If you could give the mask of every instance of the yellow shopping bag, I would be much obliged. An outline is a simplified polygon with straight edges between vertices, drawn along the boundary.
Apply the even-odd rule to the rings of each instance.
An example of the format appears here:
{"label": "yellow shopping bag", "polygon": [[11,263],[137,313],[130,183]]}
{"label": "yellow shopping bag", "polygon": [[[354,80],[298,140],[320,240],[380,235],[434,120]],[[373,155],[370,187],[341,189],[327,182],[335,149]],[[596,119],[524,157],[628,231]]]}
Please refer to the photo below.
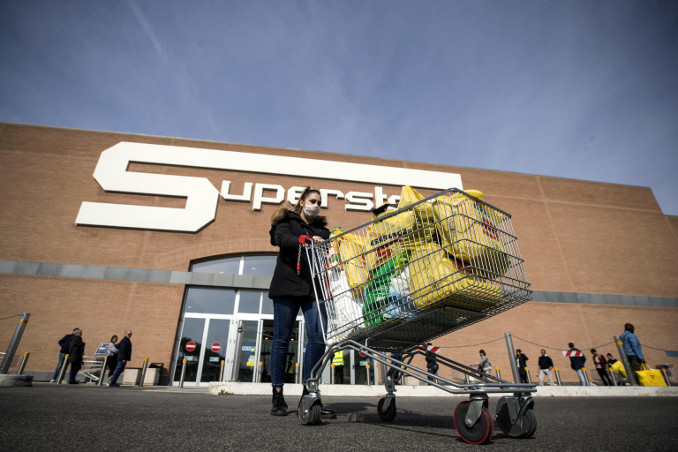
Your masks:
{"label": "yellow shopping bag", "polygon": [[[364,289],[364,285],[369,279],[370,274],[365,265],[365,263],[363,251],[365,247],[365,239],[355,234],[350,233],[342,234],[342,230],[338,228],[329,236],[333,247],[336,242],[341,266],[344,271],[352,293],[356,296],[361,296]],[[334,238],[340,235],[342,236]]]}
{"label": "yellow shopping bag", "polygon": [[421,308],[434,303],[454,297],[454,306],[474,311],[482,311],[495,305],[501,298],[501,292],[499,287],[493,285],[481,277],[473,274],[470,270],[463,267],[463,263],[453,260],[437,245],[432,242],[418,247],[412,252],[408,266],[410,278],[409,283],[412,297],[417,308]]}
{"label": "yellow shopping bag", "polygon": [[617,360],[612,364],[610,366],[610,370],[620,375],[624,378],[627,378],[626,372],[622,362],[621,360]]}
{"label": "yellow shopping bag", "polygon": [[377,215],[376,221],[368,226],[365,253],[365,261],[367,269],[373,271],[394,257],[412,250],[420,244],[432,242],[435,234],[433,209],[430,203],[426,202],[413,206],[411,206],[425,198],[410,186],[404,186],[401,190],[401,194],[397,213],[387,211]]}
{"label": "yellow shopping bag", "polygon": [[[461,193],[455,193],[451,195],[444,194],[431,201],[438,231],[440,235],[442,244],[446,251],[462,261],[481,269],[486,269],[499,274],[505,274],[510,264],[510,257],[505,252],[505,248],[501,238],[502,233],[498,228],[502,220],[502,213]],[[467,190],[468,194],[479,199],[483,196],[482,192],[475,190]]]}
{"label": "yellow shopping bag", "polygon": [[641,370],[636,372],[639,384],[642,386],[667,386],[666,382],[664,378],[660,369],[650,369],[644,364],[641,365]]}

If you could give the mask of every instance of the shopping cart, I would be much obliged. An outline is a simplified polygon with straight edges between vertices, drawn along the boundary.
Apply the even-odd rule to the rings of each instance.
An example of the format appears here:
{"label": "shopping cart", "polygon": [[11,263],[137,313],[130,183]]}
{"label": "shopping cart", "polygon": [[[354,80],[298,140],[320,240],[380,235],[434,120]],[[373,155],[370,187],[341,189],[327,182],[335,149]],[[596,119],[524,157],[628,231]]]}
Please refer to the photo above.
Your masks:
{"label": "shopping cart", "polygon": [[377,404],[379,418],[390,423],[396,416],[395,384],[404,374],[452,394],[470,394],[470,400],[459,403],[454,413],[454,424],[461,437],[469,443],[480,444],[491,439],[494,421],[489,411],[489,394],[509,393],[498,400],[495,418],[500,429],[511,437],[530,437],[537,427],[531,394],[536,391],[536,385],[510,382],[436,354],[437,363],[471,378],[474,382],[460,384],[412,365],[415,356],[430,353],[421,345],[529,301],[531,294],[509,215],[462,190],[450,189],[398,210],[381,214],[375,220],[347,232],[335,231],[327,241],[310,243],[305,247],[315,282],[315,293],[328,349],[311,371],[311,377],[306,383],[309,393],[303,396],[298,406],[298,416],[303,425],[320,423],[319,375],[338,350],[356,350],[368,359],[381,363],[387,394]]}

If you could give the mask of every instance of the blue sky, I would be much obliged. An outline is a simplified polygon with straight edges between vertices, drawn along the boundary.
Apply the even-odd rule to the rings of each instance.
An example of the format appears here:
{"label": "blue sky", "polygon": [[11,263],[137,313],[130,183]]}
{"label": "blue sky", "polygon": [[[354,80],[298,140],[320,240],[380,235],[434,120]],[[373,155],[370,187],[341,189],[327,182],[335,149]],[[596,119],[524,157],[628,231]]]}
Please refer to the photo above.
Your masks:
{"label": "blue sky", "polygon": [[0,121],[190,138],[373,156],[651,187],[665,215],[678,214],[678,2],[667,0],[492,0],[342,0],[188,1],[166,0],[3,0],[0,4]]}

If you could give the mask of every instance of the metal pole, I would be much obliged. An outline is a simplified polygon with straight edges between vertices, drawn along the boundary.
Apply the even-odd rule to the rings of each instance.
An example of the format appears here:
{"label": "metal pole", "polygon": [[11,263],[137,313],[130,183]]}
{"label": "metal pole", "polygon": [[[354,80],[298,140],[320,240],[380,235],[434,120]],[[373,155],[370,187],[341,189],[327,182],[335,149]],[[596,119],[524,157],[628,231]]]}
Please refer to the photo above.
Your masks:
{"label": "metal pole", "polygon": [[182,366],[180,378],[179,387],[182,388],[183,388],[185,376],[187,359],[185,357],[182,362]]}
{"label": "metal pole", "polygon": [[7,350],[4,358],[0,366],[0,374],[7,374],[14,356],[19,344],[27,323],[31,313],[22,313],[18,324],[16,328]]}
{"label": "metal pole", "polygon": [[18,375],[22,375],[23,372],[28,359],[30,355],[30,353],[29,352],[25,352],[22,361],[18,370]]}
{"label": "metal pole", "polygon": [[616,373],[608,370],[605,370],[608,372],[608,376],[610,377],[612,381],[614,386],[618,386],[617,377],[616,378]]}
{"label": "metal pole", "polygon": [[669,388],[671,385],[671,384],[666,371],[663,367],[661,370],[661,371],[667,385]]}
{"label": "metal pole", "polygon": [[335,378],[334,374],[335,364],[331,364],[331,376],[330,381],[331,379],[331,384],[335,384]]}
{"label": "metal pole", "polygon": [[238,333],[236,344],[235,355],[233,365],[231,379],[232,382],[237,382],[239,379],[240,364],[242,352],[242,346],[244,334],[244,329],[243,322],[240,320],[237,331]]}
{"label": "metal pole", "polygon": [[368,360],[368,364],[366,364],[367,381],[367,385],[370,386],[371,384],[371,380],[370,371],[371,367]]}
{"label": "metal pole", "polygon": [[144,382],[145,376],[149,362],[149,358],[145,356],[144,360],[144,364],[143,364],[141,376],[139,386],[142,387],[144,386]]}
{"label": "metal pole", "polygon": [[224,373],[225,365],[225,360],[221,360],[221,365],[219,379],[220,382],[223,382]]}
{"label": "metal pole", "polygon": [[496,377],[500,379],[501,379],[501,375],[500,368],[498,365],[496,368],[495,366],[496,373]]}
{"label": "metal pole", "polygon": [[61,384],[62,380],[63,380],[66,369],[68,365],[69,354],[66,354],[60,371],[58,376],[57,383],[57,384]]}
{"label": "metal pole", "polygon": [[529,369],[530,368],[526,367],[523,369],[526,371],[527,375],[528,383],[532,383],[531,375],[530,374]]}
{"label": "metal pole", "polygon": [[583,368],[581,369],[584,376],[585,385],[587,386],[591,386],[591,385],[586,368],[585,367],[581,367]]}
{"label": "metal pole", "polygon": [[103,383],[104,378],[107,365],[107,362],[108,356],[104,356],[104,361],[103,359],[101,374],[99,380],[97,384],[99,386],[101,386]]}
{"label": "metal pole", "polygon": [[556,376],[556,379],[558,386],[562,386],[562,383],[559,371],[560,370],[556,367],[553,368],[553,369]]}
{"label": "metal pole", "polygon": [[509,360],[514,378],[514,382],[519,383],[520,381],[520,377],[516,362],[515,351],[513,345],[512,338],[510,333],[505,333],[505,337],[509,356]]}
{"label": "metal pole", "polygon": [[623,364],[627,375],[627,379],[632,386],[639,386],[636,378],[635,373],[631,367],[630,363],[626,354],[624,350],[623,343],[619,336],[613,336],[616,344]]}

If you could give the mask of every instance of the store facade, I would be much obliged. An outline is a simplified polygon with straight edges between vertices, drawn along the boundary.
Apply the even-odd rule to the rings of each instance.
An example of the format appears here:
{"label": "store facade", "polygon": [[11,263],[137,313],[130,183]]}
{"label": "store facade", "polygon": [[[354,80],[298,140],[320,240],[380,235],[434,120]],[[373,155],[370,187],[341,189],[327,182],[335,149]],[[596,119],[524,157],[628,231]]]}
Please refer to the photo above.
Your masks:
{"label": "store facade", "polygon": [[[3,238],[0,253],[1,319],[26,311],[32,314],[19,352],[31,352],[29,371],[40,376],[51,374],[58,354],[56,341],[75,327],[83,328],[88,350],[129,328],[135,332],[132,366],[140,366],[144,358],[162,364],[163,383],[177,382],[185,358],[185,382],[200,385],[224,376],[242,381],[268,381],[268,354],[272,333],[272,306],[267,294],[276,251],[268,242],[269,216],[279,207],[295,200],[307,184],[321,190],[329,225],[349,229],[371,220],[370,208],[385,201],[397,202],[401,185],[410,184],[426,196],[451,187],[482,190],[485,200],[512,214],[527,275],[535,292],[532,302],[440,339],[437,344],[463,362],[473,362],[482,343],[496,365],[508,367],[505,347],[493,337],[510,331],[528,346],[564,347],[571,340],[581,348],[606,344],[622,331],[624,322],[633,322],[652,362],[678,364],[671,352],[678,349],[678,339],[673,331],[678,315],[678,218],[663,215],[648,188],[449,166],[255,146],[0,123],[0,147]],[[363,383],[380,378],[370,364],[351,354],[345,357],[345,383]],[[301,315],[289,355],[289,382],[298,381],[304,348],[304,323]],[[0,348],[7,346],[14,326],[12,318],[0,320]]]}

